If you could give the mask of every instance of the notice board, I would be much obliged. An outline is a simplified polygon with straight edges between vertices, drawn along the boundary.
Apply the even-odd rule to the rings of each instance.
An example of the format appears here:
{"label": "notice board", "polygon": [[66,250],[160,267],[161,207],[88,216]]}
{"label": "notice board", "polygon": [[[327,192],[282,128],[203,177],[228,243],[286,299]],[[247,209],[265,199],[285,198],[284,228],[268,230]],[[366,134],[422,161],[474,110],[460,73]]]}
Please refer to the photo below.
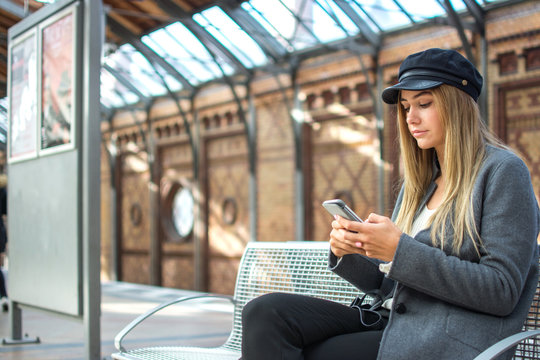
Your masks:
{"label": "notice board", "polygon": [[9,285],[10,299],[20,304],[32,306],[74,316],[82,316],[82,208],[82,192],[81,107],[82,76],[81,55],[82,32],[80,28],[81,7],[79,2],[65,0],[48,6],[26,18],[10,29],[8,39],[8,95],[9,99],[8,120],[8,205]]}

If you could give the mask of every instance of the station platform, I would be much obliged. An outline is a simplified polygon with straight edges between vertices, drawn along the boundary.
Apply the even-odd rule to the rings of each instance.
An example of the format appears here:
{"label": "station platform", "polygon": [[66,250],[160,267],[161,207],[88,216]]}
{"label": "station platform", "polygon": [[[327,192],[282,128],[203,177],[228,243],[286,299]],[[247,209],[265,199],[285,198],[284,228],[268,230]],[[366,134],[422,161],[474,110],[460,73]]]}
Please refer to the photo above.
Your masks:
{"label": "station platform", "polygon": [[[228,301],[217,299],[205,299],[186,302],[168,308],[148,319],[125,338],[123,343],[126,348],[148,346],[171,345],[215,346],[222,344],[227,338],[231,328],[233,306]],[[39,338],[39,344],[9,345],[0,345],[0,358],[4,360],[86,360],[84,346],[85,338],[83,324],[81,320],[33,308],[22,307],[22,325],[23,333],[29,338]],[[179,297],[197,294],[196,292],[121,282],[103,282],[102,286],[101,319],[101,359],[106,360],[112,359],[111,354],[115,352],[114,337],[124,327],[139,315],[159,304]],[[11,339],[8,313],[0,312],[0,339]]]}

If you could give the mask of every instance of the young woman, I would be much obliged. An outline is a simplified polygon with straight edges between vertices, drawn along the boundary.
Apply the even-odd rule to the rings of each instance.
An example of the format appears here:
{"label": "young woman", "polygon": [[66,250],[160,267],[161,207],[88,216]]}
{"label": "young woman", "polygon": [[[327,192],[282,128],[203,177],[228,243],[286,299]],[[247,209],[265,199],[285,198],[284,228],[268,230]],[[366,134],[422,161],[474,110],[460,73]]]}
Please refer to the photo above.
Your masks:
{"label": "young woman", "polygon": [[477,103],[483,80],[474,66],[460,54],[451,50],[431,49],[406,57],[400,68],[398,84],[384,90],[382,96],[385,102],[398,105],[399,138],[404,167],[403,185],[391,219],[371,213],[363,224],[338,217],[331,223],[329,268],[376,299],[372,305],[358,306],[357,302],[349,307],[313,298],[288,294],[269,294],[256,299],[246,305],[243,314],[242,359],[471,359],[499,340],[520,330],[528,312],[538,280],[538,251],[537,238],[540,226],[540,214],[527,167],[518,157],[495,140],[480,118]]}

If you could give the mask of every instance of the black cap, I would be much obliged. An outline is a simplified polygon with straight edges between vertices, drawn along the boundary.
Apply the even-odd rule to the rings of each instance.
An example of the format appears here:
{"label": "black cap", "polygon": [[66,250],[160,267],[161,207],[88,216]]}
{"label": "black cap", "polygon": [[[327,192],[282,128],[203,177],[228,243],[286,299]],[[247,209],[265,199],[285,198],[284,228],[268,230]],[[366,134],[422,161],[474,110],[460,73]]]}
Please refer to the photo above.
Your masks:
{"label": "black cap", "polygon": [[398,96],[400,90],[414,90],[412,91],[431,89],[446,83],[468,93],[476,102],[480,94],[483,82],[483,78],[472,63],[456,51],[443,49],[434,48],[410,55],[404,60],[399,69],[398,82],[396,85],[386,88],[382,93],[382,97],[383,101],[389,104],[395,104],[399,101]]}

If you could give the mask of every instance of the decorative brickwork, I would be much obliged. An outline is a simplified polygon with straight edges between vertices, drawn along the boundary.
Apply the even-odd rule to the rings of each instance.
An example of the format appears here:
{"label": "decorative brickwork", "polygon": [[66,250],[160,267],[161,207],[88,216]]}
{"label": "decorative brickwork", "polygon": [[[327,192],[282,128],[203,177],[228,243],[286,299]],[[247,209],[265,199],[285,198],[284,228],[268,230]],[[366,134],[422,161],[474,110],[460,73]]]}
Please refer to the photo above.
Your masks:
{"label": "decorative brickwork", "polygon": [[[139,251],[147,249],[148,245],[148,204],[148,187],[144,177],[137,173],[124,174],[122,181],[122,190],[123,194],[121,206],[122,207],[121,218],[122,225],[121,230],[124,239],[122,246],[124,251],[134,250]],[[140,216],[141,220],[137,225],[132,222],[131,215],[132,206],[140,205],[142,214]]]}
{"label": "decorative brickwork", "polygon": [[523,158],[530,170],[534,189],[540,202],[540,144],[538,140],[540,137],[540,78],[536,81],[528,81],[522,85],[518,83],[512,85],[508,91],[501,91],[500,93],[505,106],[502,120],[505,125],[505,130],[506,140],[509,145],[518,151]]}
{"label": "decorative brickwork", "polygon": [[350,199],[343,199],[351,201],[350,205],[357,214],[363,218],[376,211],[378,190],[377,167],[379,160],[377,136],[372,115],[363,116],[359,115],[339,119],[322,121],[319,128],[313,131],[312,144],[313,153],[312,160],[312,180],[313,236],[314,240],[324,241],[328,240],[332,218],[321,206],[323,201],[348,192]]}
{"label": "decorative brickwork", "polygon": [[224,294],[233,294],[239,263],[239,259],[235,258],[226,258],[215,256],[209,260],[209,272],[210,284],[209,291]]}
{"label": "decorative brickwork", "polygon": [[499,67],[499,71],[500,75],[504,75],[511,74],[517,72],[517,63],[518,61],[517,56],[515,52],[508,52],[510,53],[500,54],[498,58]]}
{"label": "decorative brickwork", "polygon": [[[126,281],[149,283],[148,273],[135,274],[133,270],[127,263],[140,265],[148,260],[149,238],[149,208],[148,173],[145,162],[140,157],[133,155],[128,155],[123,158],[122,174],[120,180],[119,193],[120,199],[118,211],[120,215],[119,222],[119,230],[121,237],[121,242],[119,247],[121,251],[120,258],[122,277]],[[133,220],[133,207],[140,207],[140,221],[136,225]],[[148,264],[142,266],[147,268]]]}
{"label": "decorative brickwork", "polygon": [[540,69],[540,47],[536,47],[534,48],[526,49],[525,52],[526,66],[526,70],[529,71],[533,70]]}
{"label": "decorative brickwork", "polygon": [[168,287],[186,289],[194,289],[194,262],[192,257],[189,257],[178,255],[169,254],[164,256],[162,260],[162,286]]}
{"label": "decorative brickwork", "polygon": [[[249,214],[247,149],[246,140],[243,132],[238,133],[227,136],[209,139],[206,143],[207,165],[206,171],[208,206],[208,219],[209,269],[209,291],[220,293],[230,293],[234,288],[234,281],[238,264],[244,248],[249,238]],[[236,207],[235,221],[231,224],[225,221],[223,203],[229,199],[233,199]]]}
{"label": "decorative brickwork", "polygon": [[193,240],[192,236],[185,242],[174,242],[166,233],[166,216],[170,216],[164,208],[167,205],[165,200],[170,194],[171,188],[176,184],[180,184],[184,186],[190,185],[193,178],[192,157],[191,149],[188,141],[187,136],[179,136],[174,142],[164,145],[158,146],[158,151],[157,162],[160,166],[160,170],[161,178],[159,183],[160,203],[160,216],[159,223],[161,267],[161,282],[163,286],[192,289],[194,288],[194,253]]}
{"label": "decorative brickwork", "polygon": [[258,128],[257,139],[258,147],[257,151],[258,159],[257,177],[258,185],[258,226],[257,233],[259,241],[274,241],[278,239],[285,241],[294,240],[295,221],[294,208],[294,193],[295,189],[294,174],[294,150],[292,130],[290,117],[286,110],[281,97],[273,95],[262,98],[257,104],[257,124]]}
{"label": "decorative brickwork", "polygon": [[149,273],[149,257],[147,253],[130,253],[124,252],[122,256],[121,267],[122,281],[143,284],[150,284]]}
{"label": "decorative brickwork", "polygon": [[[168,146],[164,146],[160,148],[160,155],[159,160],[164,173],[171,169],[179,170],[180,169],[191,170],[193,158],[192,157],[192,151],[187,138],[183,139],[179,139],[174,145]],[[189,177],[192,177],[191,172]]]}

